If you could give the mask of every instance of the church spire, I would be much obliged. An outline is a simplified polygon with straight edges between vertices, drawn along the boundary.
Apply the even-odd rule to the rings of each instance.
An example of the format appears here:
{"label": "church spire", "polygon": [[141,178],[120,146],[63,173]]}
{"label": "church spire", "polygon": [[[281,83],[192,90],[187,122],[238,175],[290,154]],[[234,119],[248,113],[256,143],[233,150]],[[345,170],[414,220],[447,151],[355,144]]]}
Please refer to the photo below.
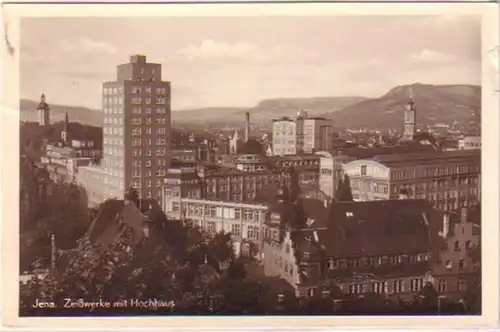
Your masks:
{"label": "church spire", "polygon": [[50,125],[50,115],[49,106],[46,102],[46,97],[44,93],[42,93],[39,104],[38,105],[36,110],[38,114],[38,120],[40,125],[43,126]]}
{"label": "church spire", "polygon": [[414,92],[412,87],[410,85],[408,96],[408,101],[406,104],[404,115],[404,131],[402,139],[405,141],[413,141],[415,137],[416,133],[416,110],[414,98]]}
{"label": "church spire", "polygon": [[69,141],[69,127],[70,125],[68,113],[67,111],[65,114],[65,120],[63,129],[61,133],[61,140],[63,141],[64,145],[68,145]]}

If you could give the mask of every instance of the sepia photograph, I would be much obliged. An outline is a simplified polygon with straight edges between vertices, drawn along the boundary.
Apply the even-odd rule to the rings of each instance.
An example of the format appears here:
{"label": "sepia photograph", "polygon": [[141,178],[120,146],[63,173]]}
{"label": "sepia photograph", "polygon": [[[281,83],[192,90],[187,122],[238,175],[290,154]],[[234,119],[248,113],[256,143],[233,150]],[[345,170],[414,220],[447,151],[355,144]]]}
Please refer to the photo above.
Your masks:
{"label": "sepia photograph", "polygon": [[484,311],[482,237],[484,222],[499,222],[482,215],[483,178],[482,155],[484,109],[482,15],[474,13],[409,14],[393,15],[194,15],[107,17],[24,17],[19,20],[19,44],[13,51],[19,59],[19,114],[19,208],[18,238],[17,301],[18,317],[239,316],[481,316]]}

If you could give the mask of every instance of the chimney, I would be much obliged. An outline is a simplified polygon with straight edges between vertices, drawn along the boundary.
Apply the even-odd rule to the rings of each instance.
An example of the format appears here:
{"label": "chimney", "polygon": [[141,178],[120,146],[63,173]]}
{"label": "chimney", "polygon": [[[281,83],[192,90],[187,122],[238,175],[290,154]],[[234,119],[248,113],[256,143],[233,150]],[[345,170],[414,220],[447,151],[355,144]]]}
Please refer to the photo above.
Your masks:
{"label": "chimney", "polygon": [[467,207],[461,207],[460,211],[461,211],[460,219],[461,223],[467,223],[468,219],[467,221],[468,215],[468,211]]}
{"label": "chimney", "polygon": [[245,142],[248,142],[250,133],[250,116],[249,112],[246,112],[245,115]]}

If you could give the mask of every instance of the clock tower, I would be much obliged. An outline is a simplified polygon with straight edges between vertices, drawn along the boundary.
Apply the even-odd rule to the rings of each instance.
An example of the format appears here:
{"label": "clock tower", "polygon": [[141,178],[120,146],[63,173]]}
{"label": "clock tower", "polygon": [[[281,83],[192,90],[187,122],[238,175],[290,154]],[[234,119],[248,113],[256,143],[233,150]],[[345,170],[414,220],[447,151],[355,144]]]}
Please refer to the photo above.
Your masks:
{"label": "clock tower", "polygon": [[403,135],[402,140],[407,141],[414,140],[416,133],[416,110],[414,98],[413,91],[410,87],[409,99],[405,106],[404,119],[404,131]]}

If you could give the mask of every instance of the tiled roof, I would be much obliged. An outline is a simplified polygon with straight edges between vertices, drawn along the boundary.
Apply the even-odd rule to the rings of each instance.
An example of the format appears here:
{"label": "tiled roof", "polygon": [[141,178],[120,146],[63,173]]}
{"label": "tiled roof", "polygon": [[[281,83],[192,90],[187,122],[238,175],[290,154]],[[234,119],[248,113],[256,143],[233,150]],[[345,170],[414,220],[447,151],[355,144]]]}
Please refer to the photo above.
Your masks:
{"label": "tiled roof", "polygon": [[144,212],[148,211],[150,206],[154,209],[158,209],[158,202],[152,200],[142,200],[139,206],[142,212],[133,203],[129,202],[127,204],[122,200],[109,200],[104,202],[101,206],[96,218],[92,223],[87,234],[90,242],[96,245],[103,244],[108,244],[114,241],[121,233],[126,225],[133,229],[135,243],[139,243],[143,236]]}
{"label": "tiled roof", "polygon": [[[301,236],[295,236],[295,243],[300,246],[306,246],[312,243],[319,247],[323,247],[327,256],[340,257],[359,257],[373,255],[388,255],[392,254],[430,252],[436,254],[442,241],[438,234],[442,226],[442,216],[440,212],[434,209],[430,203],[424,200],[393,200],[389,201],[351,202],[333,202],[327,211],[321,210],[318,203],[312,203],[318,206],[310,211],[317,210],[317,219],[311,226],[310,231],[301,231]],[[311,241],[314,237],[314,228],[320,242]],[[303,247],[303,251],[310,249]]]}
{"label": "tiled roof", "polygon": [[476,159],[480,163],[481,151],[479,150],[455,150],[451,151],[425,151],[412,153],[408,153],[380,155],[376,156],[372,159],[388,167],[401,166],[407,164],[421,164],[428,163],[433,164],[438,163],[441,161],[450,162],[454,159],[460,160],[466,158]]}
{"label": "tiled roof", "polygon": [[105,232],[107,228],[111,227],[113,223],[118,217],[124,206],[124,200],[108,200],[101,204],[100,209],[96,218],[92,223],[89,229],[88,234],[89,240],[93,243]]}

